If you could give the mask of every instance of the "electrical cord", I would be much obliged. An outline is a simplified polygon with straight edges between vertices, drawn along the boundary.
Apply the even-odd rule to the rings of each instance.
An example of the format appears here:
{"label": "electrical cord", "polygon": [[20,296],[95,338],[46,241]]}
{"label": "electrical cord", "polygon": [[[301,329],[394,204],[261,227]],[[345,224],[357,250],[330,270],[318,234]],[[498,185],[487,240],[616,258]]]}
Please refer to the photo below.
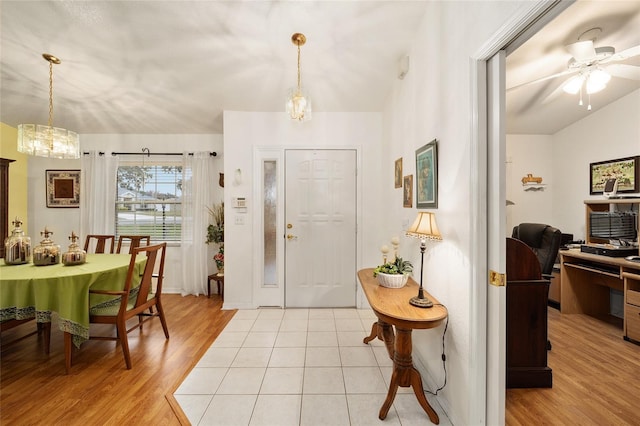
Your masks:
{"label": "electrical cord", "polygon": [[437,389],[433,392],[429,390],[424,391],[432,395],[437,396],[438,392],[446,386],[447,382],[446,358],[445,351],[445,338],[448,327],[449,317],[447,307],[442,304],[435,304],[432,306],[442,306],[447,312],[447,316],[443,333],[442,338],[442,353],[441,357],[443,364],[444,378],[444,382],[442,386]]}

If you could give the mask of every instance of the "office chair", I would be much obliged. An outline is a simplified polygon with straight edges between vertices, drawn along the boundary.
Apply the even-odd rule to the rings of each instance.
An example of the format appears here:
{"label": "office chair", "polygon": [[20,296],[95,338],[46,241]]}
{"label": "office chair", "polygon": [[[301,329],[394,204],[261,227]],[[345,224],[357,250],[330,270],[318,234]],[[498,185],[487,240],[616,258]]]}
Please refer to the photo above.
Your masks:
{"label": "office chair", "polygon": [[545,279],[551,279],[554,264],[556,261],[562,238],[562,234],[560,230],[549,225],[534,223],[522,223],[513,228],[512,237],[523,242],[532,249],[539,261],[542,275]]}

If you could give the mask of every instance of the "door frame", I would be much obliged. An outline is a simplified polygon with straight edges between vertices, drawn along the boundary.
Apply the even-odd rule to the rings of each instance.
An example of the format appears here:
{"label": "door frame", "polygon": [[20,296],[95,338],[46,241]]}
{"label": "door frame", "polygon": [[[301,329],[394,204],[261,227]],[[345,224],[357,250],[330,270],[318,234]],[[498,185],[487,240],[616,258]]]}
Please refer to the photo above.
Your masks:
{"label": "door frame", "polygon": [[[487,111],[506,88],[502,87],[489,94],[487,82],[489,60],[502,49],[508,55],[577,0],[544,0],[525,4],[470,58],[471,78],[471,186],[472,200],[471,211],[471,256],[472,260],[470,330],[470,385],[470,395],[469,420],[471,424],[503,425],[505,421],[505,404],[504,373],[500,377],[499,370],[505,368],[504,362],[506,351],[505,344],[506,326],[503,320],[489,328],[488,313],[505,308],[493,305],[501,298],[489,298],[488,270],[489,266],[488,248],[500,239],[499,232],[488,230],[489,212],[488,194],[504,194],[505,188],[500,187],[501,183],[494,181],[489,184],[489,161],[495,147],[488,143],[488,130],[491,125]],[[499,256],[500,272],[505,270],[504,250]],[[506,119],[503,113],[496,118],[501,121]],[[498,219],[506,223],[506,217]],[[505,165],[501,164],[502,170],[503,176]],[[495,344],[489,345],[490,338]]]}
{"label": "door frame", "polygon": [[353,278],[356,284],[356,308],[363,308],[365,299],[357,280],[357,271],[362,268],[362,257],[363,237],[361,229],[363,209],[362,202],[362,145],[353,145],[335,146],[281,145],[279,146],[255,146],[253,150],[253,195],[254,205],[249,207],[254,212],[252,226],[254,235],[263,235],[262,208],[262,161],[267,160],[273,160],[277,161],[278,179],[278,194],[276,235],[282,236],[277,243],[277,264],[278,282],[277,286],[263,286],[261,278],[263,274],[263,248],[261,244],[253,244],[253,275],[256,279],[254,279],[252,304],[254,308],[263,307],[285,307],[285,246],[284,242],[285,228],[285,206],[284,202],[285,188],[285,150],[348,150],[355,151],[356,160],[356,266]]}

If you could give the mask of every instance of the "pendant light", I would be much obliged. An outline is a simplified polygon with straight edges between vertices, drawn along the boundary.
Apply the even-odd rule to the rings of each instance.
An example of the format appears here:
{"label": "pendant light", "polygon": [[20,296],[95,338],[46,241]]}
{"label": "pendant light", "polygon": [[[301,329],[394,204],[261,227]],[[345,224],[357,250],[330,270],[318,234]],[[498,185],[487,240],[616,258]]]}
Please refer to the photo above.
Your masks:
{"label": "pendant light", "polygon": [[291,38],[293,44],[297,46],[297,86],[289,90],[286,103],[286,110],[290,118],[301,122],[310,120],[312,112],[311,105],[311,101],[308,95],[302,89],[301,82],[300,59],[300,47],[306,43],[306,38],[304,34],[300,33],[294,33]]}
{"label": "pendant light", "polygon": [[75,159],[80,158],[80,152],[78,134],[72,131],[61,128],[53,127],[53,65],[61,63],[60,59],[48,53],[43,53],[43,58],[49,62],[49,116],[48,125],[26,124],[22,124],[18,125],[18,151],[26,154],[44,157],[64,159]]}

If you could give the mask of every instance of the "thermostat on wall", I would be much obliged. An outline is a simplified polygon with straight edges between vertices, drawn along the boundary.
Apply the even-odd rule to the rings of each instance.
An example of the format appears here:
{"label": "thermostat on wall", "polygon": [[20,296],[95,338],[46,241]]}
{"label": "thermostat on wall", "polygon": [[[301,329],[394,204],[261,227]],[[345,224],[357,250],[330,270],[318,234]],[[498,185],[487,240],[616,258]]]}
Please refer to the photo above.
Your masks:
{"label": "thermostat on wall", "polygon": [[246,200],[246,198],[244,197],[234,197],[233,200],[233,207],[236,208],[242,208],[242,209],[247,207]]}

